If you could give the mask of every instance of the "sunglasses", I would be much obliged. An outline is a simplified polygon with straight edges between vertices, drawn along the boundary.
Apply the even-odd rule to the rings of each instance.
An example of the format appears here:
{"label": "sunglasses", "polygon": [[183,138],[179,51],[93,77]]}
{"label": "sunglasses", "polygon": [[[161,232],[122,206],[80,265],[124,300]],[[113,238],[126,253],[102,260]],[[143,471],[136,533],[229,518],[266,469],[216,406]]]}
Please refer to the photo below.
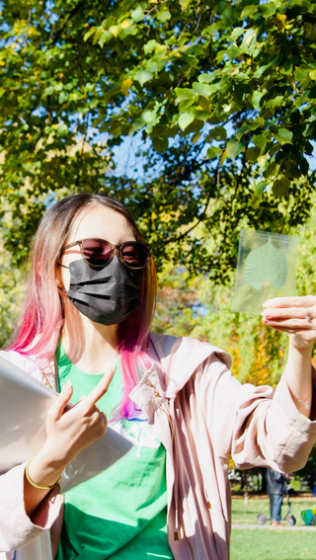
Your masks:
{"label": "sunglasses", "polygon": [[134,241],[125,242],[120,245],[114,245],[108,241],[102,239],[94,238],[92,239],[85,239],[73,242],[63,247],[62,252],[74,246],[79,245],[81,254],[84,261],[90,266],[94,268],[101,268],[107,266],[112,260],[114,256],[115,250],[118,250],[118,256],[122,264],[131,269],[141,269],[145,267],[150,257],[150,247],[142,242]]}

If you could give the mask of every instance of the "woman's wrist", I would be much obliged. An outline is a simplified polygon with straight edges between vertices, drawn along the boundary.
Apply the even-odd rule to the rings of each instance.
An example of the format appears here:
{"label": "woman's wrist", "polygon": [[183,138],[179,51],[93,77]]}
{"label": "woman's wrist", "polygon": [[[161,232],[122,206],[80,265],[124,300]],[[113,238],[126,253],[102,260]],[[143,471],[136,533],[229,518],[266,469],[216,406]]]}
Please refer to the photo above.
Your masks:
{"label": "woman's wrist", "polygon": [[285,370],[285,377],[293,399],[299,411],[306,416],[310,415],[311,400],[312,394],[312,369],[311,364],[312,350],[313,346],[297,347],[292,344],[290,344],[288,361]]}
{"label": "woman's wrist", "polygon": [[28,465],[28,474],[31,480],[35,485],[45,487],[50,487],[55,485],[66,465],[64,465],[59,461],[53,460],[55,459],[51,457],[42,451],[38,453]]}

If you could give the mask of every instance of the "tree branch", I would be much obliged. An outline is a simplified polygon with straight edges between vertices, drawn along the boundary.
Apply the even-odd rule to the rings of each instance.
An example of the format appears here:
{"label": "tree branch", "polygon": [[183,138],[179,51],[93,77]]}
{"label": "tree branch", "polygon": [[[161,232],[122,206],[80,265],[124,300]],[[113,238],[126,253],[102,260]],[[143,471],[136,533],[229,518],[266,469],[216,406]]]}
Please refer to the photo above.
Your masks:
{"label": "tree branch", "polygon": [[[184,238],[192,231],[204,220],[212,194],[212,192],[210,189],[203,211],[201,215],[198,219],[197,223],[190,227],[187,231],[180,235],[176,237],[173,237],[168,240],[163,244],[166,245],[172,242],[176,242]],[[219,160],[215,173],[213,180],[213,184],[215,187],[218,181],[220,164],[220,160]]]}
{"label": "tree branch", "polygon": [[[53,45],[56,45],[60,37],[67,25],[69,21],[79,10],[84,4],[84,1],[80,1],[74,9],[68,13],[67,17],[64,19],[61,27],[57,32],[55,37],[53,39]],[[54,27],[54,25],[52,29],[53,31]]]}

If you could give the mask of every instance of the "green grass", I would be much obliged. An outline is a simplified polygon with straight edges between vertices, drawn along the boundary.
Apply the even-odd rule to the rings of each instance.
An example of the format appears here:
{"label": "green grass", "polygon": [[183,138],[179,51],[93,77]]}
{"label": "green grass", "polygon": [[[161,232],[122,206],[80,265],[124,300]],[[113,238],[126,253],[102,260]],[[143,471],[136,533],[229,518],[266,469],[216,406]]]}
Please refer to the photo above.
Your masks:
{"label": "green grass", "polygon": [[[287,530],[235,530],[232,531],[231,542],[231,560],[316,560],[316,532],[293,531]],[[269,516],[269,500],[250,498],[248,506],[244,506],[243,499],[232,499],[232,520],[233,524],[247,524],[256,525],[257,521],[257,515],[262,512]],[[306,526],[300,516],[301,509],[316,508],[316,500],[309,500],[296,498],[291,500],[291,509],[297,521],[296,526]],[[287,509],[287,505],[285,501],[282,510],[283,517]]]}
{"label": "green grass", "polygon": [[[249,498],[249,506],[245,506],[242,499],[232,499],[232,522],[236,524],[238,523],[255,524],[257,523],[257,515],[260,513],[265,513],[269,518],[269,498],[263,499]],[[296,525],[303,526],[305,525],[301,517],[301,509],[316,509],[316,498],[315,500],[295,498],[290,498],[292,514],[296,517]],[[288,508],[285,498],[282,509],[282,516],[284,516]],[[315,534],[315,550],[316,548],[316,532]]]}
{"label": "green grass", "polygon": [[231,538],[231,560],[316,560],[316,532],[291,531],[282,531],[282,529],[277,531],[257,530],[233,530]]}

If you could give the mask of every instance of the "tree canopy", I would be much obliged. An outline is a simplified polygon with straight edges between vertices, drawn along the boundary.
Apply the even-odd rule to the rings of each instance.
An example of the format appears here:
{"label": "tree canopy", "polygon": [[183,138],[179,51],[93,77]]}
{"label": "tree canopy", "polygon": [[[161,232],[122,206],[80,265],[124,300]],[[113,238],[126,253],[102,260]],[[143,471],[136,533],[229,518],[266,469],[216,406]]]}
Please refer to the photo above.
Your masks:
{"label": "tree canopy", "polygon": [[[7,248],[13,249],[18,263],[24,257],[40,216],[49,202],[66,194],[84,190],[105,192],[126,202],[152,245],[158,267],[169,258],[199,272],[208,272],[217,282],[225,282],[235,261],[240,226],[284,232],[305,221],[310,209],[309,199],[314,186],[314,172],[310,170],[308,157],[312,154],[315,135],[316,73],[316,3],[308,0],[233,0],[150,0],[138,3],[133,0],[6,0],[1,2],[0,105],[1,193],[10,218],[4,231]],[[128,137],[137,153],[134,173],[125,172],[117,164],[117,153],[123,155]]]}

